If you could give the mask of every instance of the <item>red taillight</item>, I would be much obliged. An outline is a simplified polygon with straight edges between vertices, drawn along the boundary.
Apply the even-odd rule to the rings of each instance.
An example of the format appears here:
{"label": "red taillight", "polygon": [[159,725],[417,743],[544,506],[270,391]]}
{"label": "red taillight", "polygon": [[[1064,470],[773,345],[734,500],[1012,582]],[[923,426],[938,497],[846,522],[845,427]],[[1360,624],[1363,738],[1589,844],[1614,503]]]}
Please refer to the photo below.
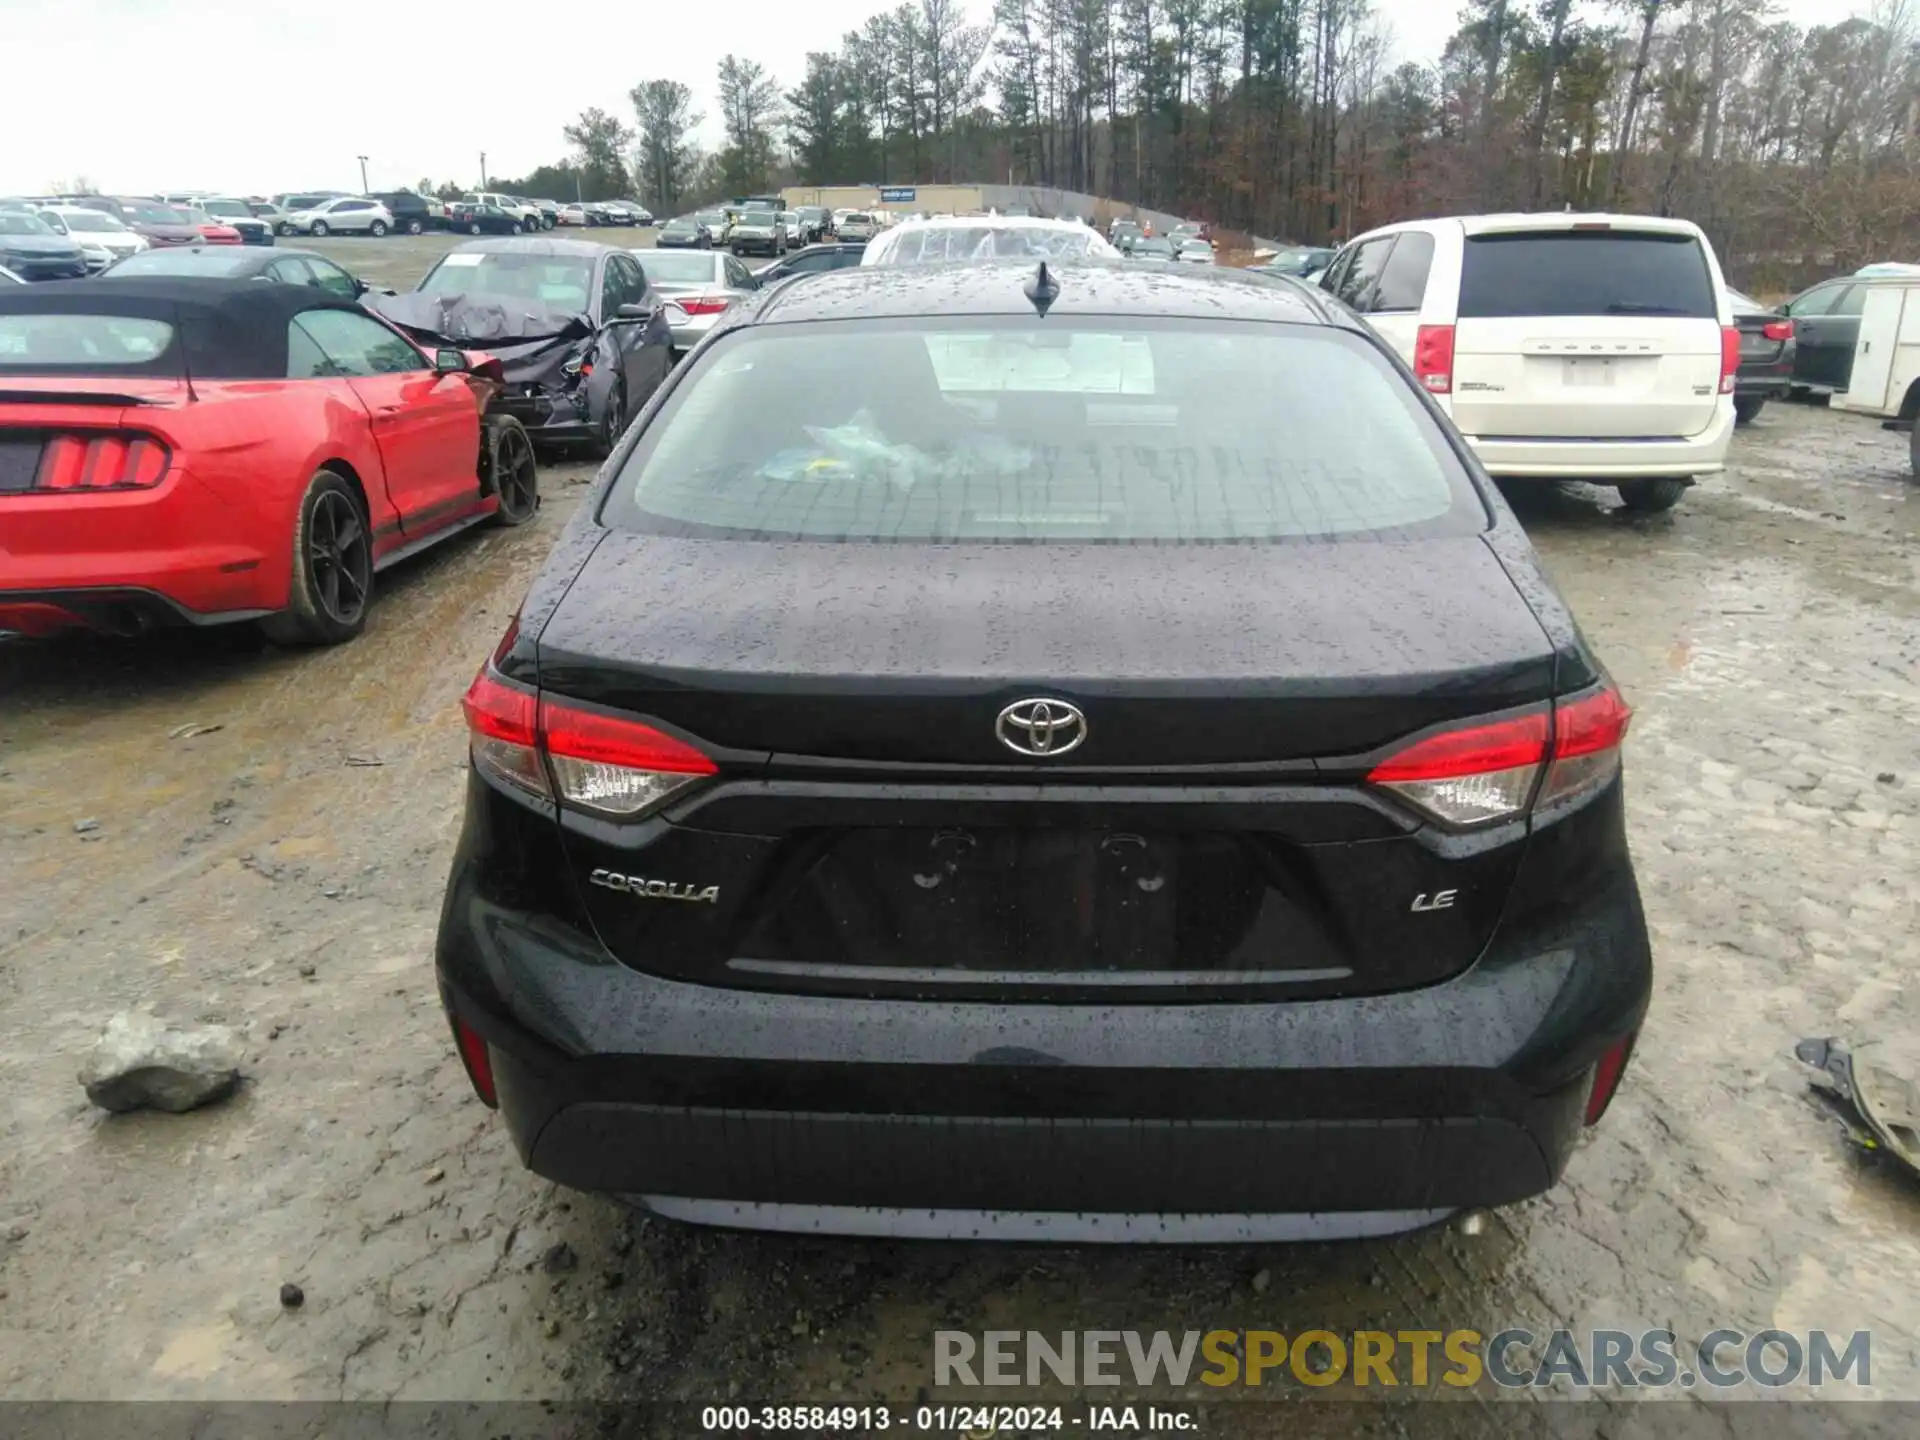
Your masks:
{"label": "red taillight", "polygon": [[1617,1041],[1604,1052],[1596,1065],[1585,1115],[1585,1125],[1592,1126],[1602,1118],[1616,1092],[1633,1049],[1637,1031]]}
{"label": "red taillight", "polygon": [[636,818],[692,782],[718,772],[713,761],[695,748],[639,722],[541,698],[538,723],[560,799],[574,807],[617,818]]}
{"label": "red taillight", "polygon": [[726,309],[731,302],[728,298],[716,296],[675,296],[672,302],[691,316],[717,313]]}
{"label": "red taillight", "polygon": [[1619,749],[1632,714],[1614,690],[1607,686],[1555,704],[1551,713],[1543,708],[1492,721],[1442,731],[1417,740],[1373,767],[1367,780],[1394,792],[1428,815],[1450,826],[1467,827],[1515,818],[1530,808],[1579,798],[1604,785],[1619,769]]}
{"label": "red taillight", "polygon": [[1374,768],[1368,778],[1378,784],[1451,778],[1537,765],[1545,759],[1549,737],[1549,720],[1545,711],[1537,711],[1510,719],[1441,733],[1421,739]]}
{"label": "red taillight", "polygon": [[474,1090],[481,1100],[491,1108],[497,1108],[497,1095],[487,1042],[470,1026],[455,1015],[451,1020],[460,1056]]}
{"label": "red taillight", "polygon": [[1762,328],[1762,335],[1767,339],[1778,342],[1783,342],[1794,338],[1794,323],[1790,318],[1766,322]]}
{"label": "red taillight", "polygon": [[141,489],[156,487],[167,471],[171,455],[164,445],[149,436],[118,434],[95,435],[69,434],[55,436],[45,444],[33,487],[38,490],[81,491]]}
{"label": "red taillight", "polygon": [[462,702],[470,733],[470,751],[475,768],[493,778],[538,798],[551,799],[553,793],[538,751],[537,698],[535,692],[502,679],[488,667],[482,667]]}
{"label": "red taillight", "polygon": [[[718,772],[714,762],[695,747],[640,722],[544,697],[497,674],[491,663],[480,671],[463,701],[474,764],[484,774],[531,795],[612,818],[636,819],[687,785]],[[509,647],[504,640],[496,659]]]}
{"label": "red taillight", "polygon": [[1417,330],[1414,366],[1417,380],[1424,389],[1433,394],[1451,393],[1454,367],[1455,331],[1453,326],[1422,326]]}
{"label": "red taillight", "polygon": [[1740,364],[1741,334],[1737,327],[1722,327],[1722,347],[1719,392],[1728,395],[1734,391],[1736,374]]}

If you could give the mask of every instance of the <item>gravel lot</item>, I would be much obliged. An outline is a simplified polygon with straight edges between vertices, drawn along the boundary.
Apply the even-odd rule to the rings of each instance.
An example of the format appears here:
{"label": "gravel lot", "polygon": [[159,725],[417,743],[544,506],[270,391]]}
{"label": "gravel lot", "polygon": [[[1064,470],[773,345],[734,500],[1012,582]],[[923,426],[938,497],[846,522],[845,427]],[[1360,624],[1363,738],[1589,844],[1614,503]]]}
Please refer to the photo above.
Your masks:
{"label": "gravel lot", "polygon": [[[275,653],[244,632],[0,647],[0,1133],[0,1395],[9,1398],[910,1398],[931,1379],[932,1329],[1599,1327],[1872,1329],[1876,1393],[1920,1400],[1913,1267],[1920,1189],[1854,1159],[1807,1093],[1791,1047],[1800,1036],[1913,1025],[1911,977],[1920,954],[1920,490],[1909,480],[1906,441],[1861,418],[1778,404],[1736,438],[1732,467],[1663,517],[1628,519],[1607,492],[1564,486],[1516,493],[1525,523],[1638,713],[1628,752],[1632,834],[1660,966],[1654,1006],[1620,1099],[1550,1196],[1495,1216],[1478,1237],[1446,1229],[1384,1242],[1250,1250],[1118,1251],[803,1241],[693,1231],[646,1221],[526,1176],[455,1062],[432,988],[430,949],[466,764],[457,700],[592,475],[586,464],[548,464],[542,517],[520,532],[477,531],[388,574],[364,639],[329,653]],[[141,1006],[240,1026],[249,1043],[248,1083],[233,1101],[185,1116],[102,1117],[73,1081],[78,1058],[111,1011]],[[446,238],[316,245],[373,280],[410,285]],[[282,1281],[304,1287],[304,1309],[281,1310]]]}

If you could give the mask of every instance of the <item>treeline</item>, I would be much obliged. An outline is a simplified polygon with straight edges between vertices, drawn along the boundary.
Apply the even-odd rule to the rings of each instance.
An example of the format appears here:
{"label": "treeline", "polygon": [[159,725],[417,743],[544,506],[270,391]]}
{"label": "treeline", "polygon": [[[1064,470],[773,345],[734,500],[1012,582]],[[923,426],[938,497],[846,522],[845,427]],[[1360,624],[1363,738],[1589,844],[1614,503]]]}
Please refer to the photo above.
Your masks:
{"label": "treeline", "polygon": [[1366,0],[993,0],[991,13],[949,0],[909,0],[807,58],[804,73],[787,89],[750,58],[726,57],[713,92],[724,143],[704,153],[693,138],[707,119],[696,94],[679,80],[645,80],[630,92],[634,123],[591,109],[566,131],[572,156],[519,182],[526,191],[592,198],[634,193],[662,213],[782,183],[863,184],[1004,181],[1089,191],[1288,241],[1334,240],[1407,215],[1510,208],[1614,208],[1690,216],[1705,225],[1746,284],[1791,283],[1805,271],[1920,255],[1920,62],[1906,0],[1884,0],[1874,15],[1804,28],[1778,19],[1768,0],[1466,0],[1457,30],[1436,65],[1396,62],[1390,30]]}

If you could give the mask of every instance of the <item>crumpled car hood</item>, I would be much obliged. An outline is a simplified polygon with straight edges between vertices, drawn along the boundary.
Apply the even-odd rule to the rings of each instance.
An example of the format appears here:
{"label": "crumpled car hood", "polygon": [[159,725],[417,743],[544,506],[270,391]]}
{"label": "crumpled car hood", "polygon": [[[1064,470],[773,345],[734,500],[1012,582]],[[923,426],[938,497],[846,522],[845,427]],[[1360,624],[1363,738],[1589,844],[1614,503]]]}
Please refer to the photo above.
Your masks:
{"label": "crumpled car hood", "polygon": [[379,314],[408,330],[465,347],[495,350],[526,342],[581,338],[594,333],[593,321],[586,314],[543,306],[537,301],[512,300],[467,293],[431,294],[416,292],[374,297],[369,302]]}
{"label": "crumpled car hood", "polygon": [[362,303],[423,341],[485,351],[501,361],[508,383],[564,384],[562,366],[591,341],[597,331],[589,315],[546,307],[534,302],[478,295],[409,293],[365,296]]}

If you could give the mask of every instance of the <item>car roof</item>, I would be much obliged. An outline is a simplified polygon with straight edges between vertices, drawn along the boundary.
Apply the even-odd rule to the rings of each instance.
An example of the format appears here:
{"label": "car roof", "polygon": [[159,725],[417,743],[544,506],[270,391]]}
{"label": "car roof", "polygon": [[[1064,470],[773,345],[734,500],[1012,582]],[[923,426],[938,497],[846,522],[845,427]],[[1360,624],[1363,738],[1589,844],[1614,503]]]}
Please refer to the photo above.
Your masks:
{"label": "car roof", "polygon": [[[0,291],[0,314],[66,314],[114,316],[164,321],[174,326],[180,340],[145,367],[114,366],[115,373],[180,374],[182,356],[192,377],[208,379],[287,378],[288,320],[301,313],[332,308],[366,314],[359,304],[317,288],[230,278],[154,276],[127,278],[106,285],[97,279],[47,282]],[[0,371],[23,369],[0,362]]]}
{"label": "car roof", "polygon": [[494,236],[467,240],[453,247],[448,253],[502,252],[531,255],[546,255],[593,259],[612,252],[612,247],[589,241],[542,236]]}
{"label": "car roof", "polygon": [[[1146,317],[1192,317],[1331,325],[1358,331],[1361,324],[1307,286],[1242,275],[1232,268],[1171,270],[1095,260],[1048,264],[1047,272],[1060,288],[1047,314]],[[800,323],[830,319],[1032,314],[1033,305],[1024,292],[1039,268],[1028,260],[990,260],[947,264],[852,268],[821,273],[802,286],[776,288],[759,304],[741,308],[738,323]]]}
{"label": "car roof", "polygon": [[1468,236],[1535,232],[1564,232],[1579,229],[1615,228],[1640,232],[1680,234],[1701,238],[1703,233],[1695,223],[1680,218],[1613,212],[1553,211],[1549,212],[1508,212],[1437,217],[1382,226],[1354,239],[1365,239],[1372,235],[1446,224],[1456,224]]}

